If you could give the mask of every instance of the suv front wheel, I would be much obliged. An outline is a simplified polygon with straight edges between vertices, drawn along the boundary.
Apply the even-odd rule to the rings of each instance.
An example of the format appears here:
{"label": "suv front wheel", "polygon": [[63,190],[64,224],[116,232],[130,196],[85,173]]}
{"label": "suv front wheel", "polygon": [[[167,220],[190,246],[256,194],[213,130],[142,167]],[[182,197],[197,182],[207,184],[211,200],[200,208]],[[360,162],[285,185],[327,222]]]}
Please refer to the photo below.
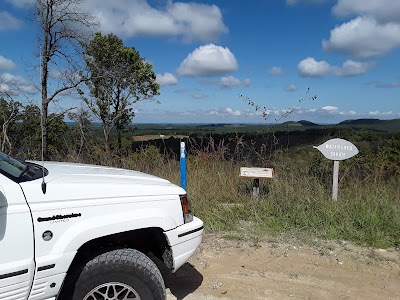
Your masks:
{"label": "suv front wheel", "polygon": [[159,270],[153,261],[144,254],[134,249],[119,249],[100,254],[88,262],[87,262],[77,280],[74,287],[72,300],[127,300],[133,299],[138,300],[165,300],[166,298],[164,281]]}

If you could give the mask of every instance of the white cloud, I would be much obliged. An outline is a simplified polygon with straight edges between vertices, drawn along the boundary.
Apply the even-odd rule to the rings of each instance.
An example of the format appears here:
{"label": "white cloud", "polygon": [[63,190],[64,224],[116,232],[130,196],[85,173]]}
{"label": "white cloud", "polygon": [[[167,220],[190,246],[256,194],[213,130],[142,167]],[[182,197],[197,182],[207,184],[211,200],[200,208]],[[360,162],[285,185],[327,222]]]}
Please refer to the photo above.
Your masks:
{"label": "white cloud", "polygon": [[178,83],[178,79],[172,74],[167,72],[168,73],[164,73],[164,75],[160,74],[157,74],[156,81],[162,86],[168,86],[175,85]]}
{"label": "white cloud", "polygon": [[274,66],[268,70],[268,74],[271,75],[283,75],[284,73],[283,69],[282,68],[277,66]]}
{"label": "white cloud", "polygon": [[9,30],[9,29],[14,30],[18,29],[22,27],[22,21],[19,20],[13,16],[9,13],[5,11],[0,11],[0,31],[4,31]]}
{"label": "white cloud", "polygon": [[323,48],[328,51],[341,52],[352,56],[365,58],[383,55],[400,46],[400,24],[391,23],[383,24],[378,24],[377,21],[369,17],[357,17],[357,18],[334,28],[330,33],[330,39],[322,41]]}
{"label": "white cloud", "polygon": [[241,80],[235,77],[231,76],[226,76],[228,77],[222,77],[219,82],[220,87],[223,88],[228,88],[235,87],[243,85],[244,86],[248,86],[251,84],[251,80],[247,78],[243,80]]}
{"label": "white cloud", "polygon": [[313,58],[309,57],[300,62],[298,65],[298,71],[301,76],[306,77],[319,77],[323,76],[331,70],[331,66],[325,61],[317,61]]}
{"label": "white cloud", "polygon": [[12,92],[10,86],[6,84],[4,84],[0,82],[0,95],[7,94],[11,93]]}
{"label": "white cloud", "polygon": [[366,62],[361,62],[350,60],[346,60],[343,64],[341,68],[335,67],[333,67],[332,72],[338,76],[344,77],[348,77],[361,75],[366,73],[373,65],[372,63]]}
{"label": "white cloud", "polygon": [[194,111],[186,111],[179,114],[182,116],[196,117],[196,112]]}
{"label": "white cloud", "polygon": [[339,111],[341,112],[336,111],[339,115],[346,116],[354,116],[359,114],[355,111]]}
{"label": "white cloud", "polygon": [[8,70],[15,69],[16,67],[15,63],[11,60],[4,57],[0,55],[0,70]]}
{"label": "white cloud", "polygon": [[226,48],[212,44],[207,44],[196,49],[185,58],[179,67],[178,72],[183,75],[190,76],[212,76],[225,74],[229,72],[237,70],[238,64],[235,57],[231,51],[227,48]]}
{"label": "white cloud", "polygon": [[293,92],[297,91],[298,88],[297,87],[295,84],[290,84],[288,85],[283,89],[288,92]]}
{"label": "white cloud", "polygon": [[341,77],[345,77],[358,76],[366,73],[374,64],[369,62],[362,62],[351,60],[347,60],[343,63],[341,67],[332,66],[325,61],[317,61],[313,58],[309,57],[301,61],[298,65],[298,70],[299,74],[303,77],[321,77],[329,73],[331,73]]}
{"label": "white cloud", "polygon": [[325,106],[321,108],[323,109],[321,110],[331,112],[335,112],[339,110],[339,108],[334,106]]}
{"label": "white cloud", "polygon": [[255,112],[256,115],[260,115],[261,116],[265,113],[267,115],[271,115],[278,116],[282,114],[283,113],[283,109],[282,111],[274,109],[268,109],[264,111],[259,111]]}
{"label": "white cloud", "polygon": [[152,6],[147,0],[119,0],[109,1],[87,0],[84,5],[87,11],[89,11],[100,20],[100,31],[128,37],[139,36],[161,36],[180,37],[189,42],[194,41],[215,41],[223,34],[229,31],[224,23],[221,11],[218,6],[191,2],[180,2],[166,1],[166,6]]}
{"label": "white cloud", "polygon": [[226,113],[227,111],[228,115],[236,116],[240,116],[241,114],[242,113],[238,110],[235,110],[235,111],[230,108],[226,108]]}
{"label": "white cloud", "polygon": [[[255,120],[261,122],[262,122],[263,118],[263,113],[264,111],[258,111],[246,109],[247,110],[235,110],[229,107],[225,108],[219,107],[221,108],[215,108],[207,112],[207,115],[216,116],[220,117],[221,118],[227,118],[232,117],[236,118],[240,117],[245,121],[249,121],[249,120],[253,121]],[[268,114],[268,115],[275,116],[279,116],[285,112],[280,110],[274,109],[268,109],[264,112]],[[250,118],[252,119],[247,119]]]}
{"label": "white cloud", "polygon": [[381,112],[378,110],[374,111],[369,112],[369,115],[372,116],[386,116],[393,115],[393,112],[391,111],[385,112]]}
{"label": "white cloud", "polygon": [[361,0],[339,0],[332,10],[335,15],[343,17],[346,16],[359,15],[372,17],[380,22],[400,22],[400,1],[396,0],[367,0],[369,1]]}
{"label": "white cloud", "polygon": [[232,87],[236,86],[240,86],[241,85],[241,81],[239,79],[232,76],[227,76],[229,77],[222,77],[219,82],[220,86],[224,88]]}
{"label": "white cloud", "polygon": [[243,113],[242,111],[238,110],[233,110],[232,108],[226,107],[228,108],[216,108],[209,111],[208,114],[210,115],[222,117],[229,117],[233,116],[234,117],[238,117],[242,115]]}
{"label": "white cloud", "polygon": [[38,93],[37,89],[31,82],[20,76],[15,76],[11,74],[7,73],[3,73],[0,77],[0,93],[5,92],[10,93],[14,95],[17,95],[21,93],[33,94]]}

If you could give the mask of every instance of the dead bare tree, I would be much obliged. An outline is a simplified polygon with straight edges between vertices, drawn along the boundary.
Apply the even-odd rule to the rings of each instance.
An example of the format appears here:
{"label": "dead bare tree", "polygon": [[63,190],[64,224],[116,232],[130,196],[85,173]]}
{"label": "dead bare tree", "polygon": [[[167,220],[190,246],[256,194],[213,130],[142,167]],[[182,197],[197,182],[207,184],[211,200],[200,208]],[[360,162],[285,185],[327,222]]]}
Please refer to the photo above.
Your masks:
{"label": "dead bare tree", "polygon": [[13,145],[10,139],[9,134],[9,130],[12,125],[16,122],[21,113],[22,106],[19,102],[14,100],[8,93],[4,93],[8,98],[0,97],[0,117],[1,117],[0,121],[2,124],[2,131],[0,139],[1,139],[1,151],[9,153],[10,155],[13,149]]}
{"label": "dead bare tree", "polygon": [[[41,62],[41,80],[40,78],[42,117],[41,116],[43,158],[48,159],[48,128],[51,120],[48,117],[49,104],[57,100],[66,93],[76,88],[86,79],[81,72],[80,63],[82,61],[80,56],[81,50],[81,46],[90,38],[90,29],[97,25],[95,18],[89,13],[85,12],[82,7],[83,0],[36,0],[34,13],[35,19],[40,28],[39,39]],[[50,89],[49,82],[51,76],[57,78],[58,86],[54,89]]]}

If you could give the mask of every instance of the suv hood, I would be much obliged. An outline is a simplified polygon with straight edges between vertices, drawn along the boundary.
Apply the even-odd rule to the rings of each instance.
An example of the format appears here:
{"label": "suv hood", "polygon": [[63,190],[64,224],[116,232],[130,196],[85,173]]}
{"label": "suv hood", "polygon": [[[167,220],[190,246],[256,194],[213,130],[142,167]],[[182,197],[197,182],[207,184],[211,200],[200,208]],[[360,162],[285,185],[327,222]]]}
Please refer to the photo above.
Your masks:
{"label": "suv hood", "polygon": [[[73,163],[55,162],[45,162],[44,167],[50,172],[45,178],[46,182],[50,182],[64,179],[69,180],[75,177],[78,177],[82,180],[86,179],[89,180],[95,178],[96,181],[104,179],[107,181],[110,180],[126,179],[151,182],[170,183],[167,180],[151,175],[137,171],[94,165]],[[40,161],[34,163],[41,165]]]}
{"label": "suv hood", "polygon": [[[180,187],[164,179],[141,172],[102,166],[82,164],[58,162],[44,162],[44,166],[48,171],[48,175],[44,178],[47,190],[45,195],[41,190],[41,179],[20,183],[21,186],[26,193],[27,200],[29,201],[30,196],[38,196],[36,191],[40,191],[41,199],[51,197],[51,200],[62,200],[95,199],[123,197],[149,196],[185,194],[185,191]],[[32,162],[41,165],[41,162]]]}

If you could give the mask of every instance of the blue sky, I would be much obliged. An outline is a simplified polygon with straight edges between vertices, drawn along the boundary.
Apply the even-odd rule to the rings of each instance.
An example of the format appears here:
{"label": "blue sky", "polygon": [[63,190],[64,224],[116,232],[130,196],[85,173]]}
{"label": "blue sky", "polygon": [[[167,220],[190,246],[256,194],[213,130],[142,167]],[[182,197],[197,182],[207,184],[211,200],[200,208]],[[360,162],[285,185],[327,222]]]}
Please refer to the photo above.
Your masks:
{"label": "blue sky", "polygon": [[[152,64],[161,88],[157,99],[161,103],[143,102],[135,105],[136,116],[132,122],[149,123],[186,123],[190,122],[209,123],[264,123],[261,112],[248,105],[239,95],[244,95],[259,105],[267,108],[269,122],[307,119],[318,123],[335,123],[346,119],[369,118],[389,119],[400,118],[400,0],[286,0],[210,1],[120,0],[106,1],[86,0],[81,8],[97,16],[100,24],[99,32],[116,34],[123,39],[126,46],[133,46]],[[40,70],[32,71],[31,65],[39,63],[34,53],[38,48],[35,28],[29,17],[31,0],[0,0],[0,92],[18,87],[18,92],[14,92],[14,97],[25,103],[31,101],[38,103],[40,97],[36,88]],[[54,111],[78,105],[78,100],[66,96],[50,108]],[[311,90],[309,96],[318,95],[317,100],[303,99],[309,86]],[[280,117],[293,108],[293,112],[286,117]]]}

